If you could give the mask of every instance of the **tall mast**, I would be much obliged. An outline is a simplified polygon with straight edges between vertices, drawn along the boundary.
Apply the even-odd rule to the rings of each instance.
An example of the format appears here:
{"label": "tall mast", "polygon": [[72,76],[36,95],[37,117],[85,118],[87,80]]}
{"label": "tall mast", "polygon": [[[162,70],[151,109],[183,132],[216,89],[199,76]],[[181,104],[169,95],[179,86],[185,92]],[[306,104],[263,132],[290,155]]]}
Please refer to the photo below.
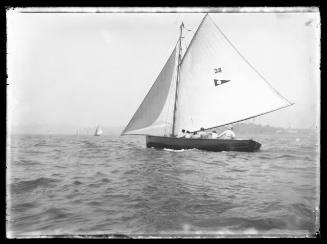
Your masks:
{"label": "tall mast", "polygon": [[176,111],[178,95],[178,89],[180,74],[181,55],[181,46],[182,34],[182,30],[184,26],[183,21],[180,27],[179,47],[178,56],[177,74],[176,82],[175,99],[174,107],[173,120],[172,132],[172,136],[174,136],[175,125],[176,115]]}

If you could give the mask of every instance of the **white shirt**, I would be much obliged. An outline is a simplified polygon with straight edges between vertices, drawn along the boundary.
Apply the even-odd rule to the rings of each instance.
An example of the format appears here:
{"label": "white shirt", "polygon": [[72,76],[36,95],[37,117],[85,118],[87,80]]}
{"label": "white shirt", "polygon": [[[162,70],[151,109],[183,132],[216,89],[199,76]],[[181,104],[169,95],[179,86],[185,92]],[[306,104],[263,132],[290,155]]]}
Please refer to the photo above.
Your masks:
{"label": "white shirt", "polygon": [[185,136],[185,138],[191,138],[191,134],[190,133],[186,133]]}
{"label": "white shirt", "polygon": [[179,132],[179,135],[178,133],[177,138],[180,138],[185,136],[185,133],[181,132]]}
{"label": "white shirt", "polygon": [[223,139],[234,139],[235,137],[235,133],[231,130],[227,130],[225,131],[218,136],[219,138],[221,137]]}
{"label": "white shirt", "polygon": [[211,139],[217,139],[218,138],[218,134],[216,133],[212,133],[211,135]]}
{"label": "white shirt", "polygon": [[207,135],[207,133],[203,131],[201,131],[197,134],[202,138],[205,138]]}

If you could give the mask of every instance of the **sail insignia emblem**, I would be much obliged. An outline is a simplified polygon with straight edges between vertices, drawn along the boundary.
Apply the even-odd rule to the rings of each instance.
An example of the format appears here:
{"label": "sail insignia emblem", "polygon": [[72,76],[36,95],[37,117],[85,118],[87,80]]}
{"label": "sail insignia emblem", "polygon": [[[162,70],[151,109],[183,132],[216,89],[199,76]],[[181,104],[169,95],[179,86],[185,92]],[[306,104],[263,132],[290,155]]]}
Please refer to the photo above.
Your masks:
{"label": "sail insignia emblem", "polygon": [[[226,80],[214,79],[214,83],[216,87],[217,86],[228,82],[231,80]],[[222,68],[220,67],[218,68],[214,68],[214,72],[215,74],[220,73],[222,73]]]}
{"label": "sail insignia emblem", "polygon": [[230,81],[231,80],[222,80],[214,79],[215,86],[221,85]]}

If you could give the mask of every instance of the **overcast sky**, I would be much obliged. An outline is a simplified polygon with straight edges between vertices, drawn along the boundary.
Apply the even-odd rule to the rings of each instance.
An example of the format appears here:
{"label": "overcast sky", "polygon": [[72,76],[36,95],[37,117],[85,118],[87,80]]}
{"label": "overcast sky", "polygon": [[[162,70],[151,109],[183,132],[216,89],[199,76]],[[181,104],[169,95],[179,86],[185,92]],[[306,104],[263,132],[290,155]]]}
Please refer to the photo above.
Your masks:
{"label": "overcast sky", "polygon": [[[205,13],[20,13],[17,9],[7,12],[8,85],[8,103],[9,121],[11,125],[67,124],[81,127],[101,125],[106,126],[125,126],[129,121],[158,75],[176,43],[179,32],[179,26],[182,20],[186,27],[195,31]],[[280,93],[296,105],[256,118],[253,122],[275,126],[303,128],[313,126],[319,120],[320,87],[319,57],[320,23],[319,13],[210,13],[211,17],[238,49]],[[188,37],[192,37],[193,33],[188,31]]]}

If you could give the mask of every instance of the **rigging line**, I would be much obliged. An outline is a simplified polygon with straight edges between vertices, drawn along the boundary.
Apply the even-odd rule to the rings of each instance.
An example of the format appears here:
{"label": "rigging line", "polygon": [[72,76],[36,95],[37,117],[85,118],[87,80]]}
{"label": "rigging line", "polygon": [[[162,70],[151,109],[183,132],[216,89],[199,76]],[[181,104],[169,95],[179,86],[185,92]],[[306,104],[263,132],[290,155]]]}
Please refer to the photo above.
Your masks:
{"label": "rigging line", "polygon": [[186,51],[188,47],[186,43],[184,41],[183,46],[184,44],[184,48]]}
{"label": "rigging line", "polygon": [[[179,59],[180,57],[178,64],[178,72],[182,67],[183,61],[185,57],[189,50],[189,48],[194,40],[197,34],[205,19],[208,15],[208,13],[206,13],[198,27],[191,40],[182,58],[181,53],[180,54]],[[176,104],[178,96],[178,89],[177,91],[178,86],[181,81],[178,78],[178,81],[176,84],[175,104],[173,119],[172,134],[173,136],[174,134],[175,126],[175,122]],[[182,38],[182,33],[181,32],[180,43]],[[183,28],[185,28],[184,24],[182,23]],[[179,78],[181,77],[177,77]]]}
{"label": "rigging line", "polygon": [[204,21],[208,15],[208,13],[206,13],[206,14],[203,18],[197,29],[192,38],[188,46],[189,47],[185,52],[183,57],[180,63],[180,66],[182,66],[183,62],[184,59],[190,48],[190,47],[198,33],[198,32]]}
{"label": "rigging line", "polygon": [[189,29],[186,29],[186,27],[183,28],[187,31],[182,38],[185,39],[189,36],[189,35],[191,31],[194,35],[195,34],[193,30]]}
{"label": "rigging line", "polygon": [[[235,121],[220,125],[212,127],[207,128],[204,130],[207,130],[217,128],[231,124],[236,123],[247,120],[257,117],[261,116],[262,115],[270,113],[284,108],[294,105],[294,102],[293,104],[289,104],[278,108],[270,111],[266,112],[256,115],[243,119]],[[201,130],[197,130],[196,132],[200,131]]]}
{"label": "rigging line", "polygon": [[[190,33],[188,32],[193,32],[191,33],[195,34],[193,30],[189,29],[186,28],[184,24],[184,29],[186,30],[186,34],[183,34],[185,35],[181,37],[185,40],[184,41],[183,44],[186,51],[188,48],[188,44],[187,46],[186,40]],[[185,51],[183,55],[182,53],[182,57],[183,57],[185,53]]]}
{"label": "rigging line", "polygon": [[[169,115],[171,110],[170,107],[171,102],[172,98],[172,96],[173,92],[169,91],[168,102],[168,106],[166,116],[165,123],[168,124],[167,122],[168,120],[168,115]],[[164,131],[164,135],[166,135],[167,130],[167,126],[166,126]],[[175,73],[174,78],[176,75]]]}
{"label": "rigging line", "polygon": [[269,83],[259,71],[255,69],[255,68],[240,52],[228,38],[221,29],[217,26],[215,22],[211,19],[211,20],[215,26],[223,36],[233,48],[241,57],[260,77],[266,82],[275,93],[285,100],[290,104],[293,105],[294,103],[289,101],[288,99],[283,96]]}
{"label": "rigging line", "polygon": [[174,136],[174,134],[176,118],[177,103],[178,97],[178,88],[180,76],[181,60],[181,52],[182,34],[184,25],[183,21],[180,27],[179,47],[178,54],[177,72],[176,82],[175,97],[174,109],[173,116],[172,132],[172,136]]}
{"label": "rigging line", "polygon": [[[192,112],[190,110],[186,110],[186,112],[187,112],[192,125],[192,127],[194,123],[192,117],[193,119]],[[189,98],[190,96],[189,94],[190,90],[189,92],[186,88],[184,91],[184,96],[185,98]],[[186,115],[185,117],[187,117]]]}
{"label": "rigging line", "polygon": [[[170,106],[172,98],[173,92],[171,92],[171,90],[173,82],[172,81],[170,86],[169,93],[169,94],[167,98],[168,100],[168,106],[166,114],[165,123],[166,124],[168,124],[168,126],[166,126],[165,127],[164,131],[164,135],[167,135],[166,132],[167,134],[167,127],[170,127],[169,126],[170,124],[171,126],[171,123],[167,123],[168,119],[168,115],[170,114],[171,108]],[[173,75],[173,80],[175,80],[176,74],[176,68]],[[175,52],[175,63],[176,61],[176,57],[178,60],[178,57],[176,53],[176,50]],[[175,45],[175,49],[177,46],[179,41],[177,41]],[[169,136],[169,133],[168,135]]]}
{"label": "rigging line", "polygon": [[[168,99],[169,103],[168,101],[168,108],[166,113],[165,124],[167,124],[167,120],[169,112],[170,100],[171,99],[170,96],[171,96],[169,93]],[[167,131],[167,126],[165,126],[164,133],[165,136]]]}

